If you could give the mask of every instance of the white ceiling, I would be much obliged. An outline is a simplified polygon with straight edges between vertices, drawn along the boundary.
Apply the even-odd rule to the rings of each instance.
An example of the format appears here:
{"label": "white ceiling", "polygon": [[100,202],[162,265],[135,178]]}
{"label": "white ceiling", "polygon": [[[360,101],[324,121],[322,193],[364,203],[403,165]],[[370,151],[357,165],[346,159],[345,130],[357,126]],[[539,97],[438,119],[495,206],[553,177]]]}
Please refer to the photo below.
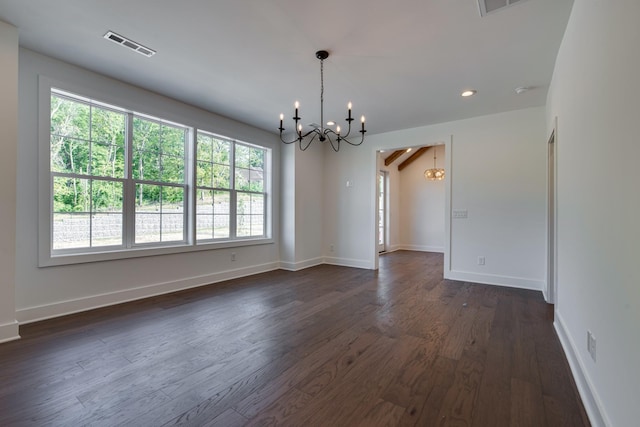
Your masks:
{"label": "white ceiling", "polygon": [[[348,100],[353,102],[354,116],[366,115],[368,132],[378,133],[540,105],[544,105],[557,51],[567,22],[573,0],[527,0],[480,18],[477,0],[159,0],[0,0],[0,19],[19,27],[20,45],[276,133],[279,113],[291,118],[295,99],[301,102],[302,123],[319,122],[319,63],[314,53],[322,48],[332,53],[325,63],[325,119],[343,120]],[[109,29],[157,51],[155,56],[147,58],[102,38]],[[459,94],[465,88],[477,89],[477,96],[462,99]],[[530,86],[537,88],[517,96],[515,87]]]}

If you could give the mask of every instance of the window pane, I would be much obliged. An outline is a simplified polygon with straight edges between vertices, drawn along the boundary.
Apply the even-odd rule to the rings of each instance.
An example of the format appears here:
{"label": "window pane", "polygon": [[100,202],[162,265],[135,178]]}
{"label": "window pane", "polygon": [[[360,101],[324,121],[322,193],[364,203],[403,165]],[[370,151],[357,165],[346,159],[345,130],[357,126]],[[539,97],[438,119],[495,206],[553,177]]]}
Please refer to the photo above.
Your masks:
{"label": "window pane", "polygon": [[65,138],[52,135],[50,148],[51,158],[51,171],[58,172],[80,174],[89,174],[89,143],[85,141],[71,138]]}
{"label": "window pane", "polygon": [[198,133],[197,140],[197,160],[201,161],[212,162],[212,138],[206,134],[202,134]]}
{"label": "window pane", "polygon": [[198,189],[196,196],[196,239],[199,240],[213,238],[213,190],[208,190]]}
{"label": "window pane", "polygon": [[160,124],[158,123],[142,119],[138,117],[133,117],[133,147],[134,151],[146,151],[155,153],[159,153],[160,137]]}
{"label": "window pane", "polygon": [[146,184],[136,184],[135,234],[135,243],[140,243],[161,242],[160,224],[161,206],[160,200],[161,196],[161,186]]}
{"label": "window pane", "polygon": [[255,148],[251,148],[250,159],[250,165],[252,169],[264,170],[264,150]]}
{"label": "window pane", "polygon": [[90,214],[81,212],[71,212],[61,213],[55,212],[53,215],[53,249],[86,248],[90,247]]}
{"label": "window pane", "polygon": [[91,161],[92,159],[91,174],[94,176],[103,176],[116,178],[120,178],[124,177],[124,147],[117,145],[106,145],[97,143],[93,143],[92,146]]}
{"label": "window pane", "polygon": [[116,145],[120,147],[124,147],[126,115],[122,113],[100,108],[92,106],[91,123],[91,141],[106,144]]}
{"label": "window pane", "polygon": [[264,187],[263,182],[263,174],[262,170],[250,170],[250,184],[249,186],[251,191],[260,192],[262,192]]}
{"label": "window pane", "polygon": [[163,242],[172,241],[180,241],[184,240],[184,215],[181,213],[176,213],[170,210],[165,210],[161,217],[161,239]]}
{"label": "window pane", "polygon": [[230,230],[229,226],[230,216],[228,215],[214,215],[214,238],[230,238]]}
{"label": "window pane", "polygon": [[263,215],[264,211],[264,195],[260,194],[252,194],[251,197],[251,214],[254,215]]}
{"label": "window pane", "polygon": [[184,158],[180,158],[171,156],[162,156],[162,171],[161,178],[158,180],[162,182],[180,183],[184,183]]}
{"label": "window pane", "polygon": [[160,177],[160,156],[154,153],[145,151],[141,152],[134,151],[133,155],[132,174],[135,179],[141,180],[158,181]]}
{"label": "window pane", "polygon": [[123,216],[122,212],[111,212],[109,213],[97,213],[92,215],[91,241],[92,247],[111,246],[116,245],[121,246],[123,243]]}
{"label": "window pane", "polygon": [[251,235],[251,215],[237,215],[237,229],[236,233],[238,237],[246,237]]}
{"label": "window pane", "polygon": [[89,139],[90,108],[88,104],[74,101],[52,94],[51,99],[51,136],[63,136],[77,138],[87,140]]}
{"label": "window pane", "polygon": [[231,144],[229,141],[217,139],[214,138],[212,141],[212,157],[211,161],[218,164],[225,165],[230,165],[230,150]]}
{"label": "window pane", "polygon": [[249,168],[250,164],[250,153],[251,149],[249,147],[237,144],[236,143],[235,150],[235,166],[242,168]]}
{"label": "window pane", "polygon": [[215,164],[213,166],[213,187],[218,188],[226,188],[226,189],[230,188],[230,167],[225,165]]}
{"label": "window pane", "polygon": [[52,194],[53,192],[53,240],[52,245],[53,249],[80,248],[90,248],[90,208],[91,204],[89,195],[90,187],[90,181],[86,179],[78,179],[54,176]]}
{"label": "window pane", "polygon": [[213,208],[213,212],[216,214],[230,214],[230,192],[226,191],[214,191]]}
{"label": "window pane", "polygon": [[184,147],[186,136],[186,132],[184,128],[178,128],[165,125],[162,125],[161,129],[162,151],[163,154],[178,157],[184,157]]}
{"label": "window pane", "polygon": [[78,179],[54,176],[53,183],[53,208],[54,212],[84,212],[89,213],[90,209],[89,186],[89,180],[85,179]]}
{"label": "window pane", "polygon": [[212,187],[212,165],[207,162],[198,162],[197,165],[196,181],[198,186],[207,187]]}
{"label": "window pane", "polygon": [[249,169],[240,168],[236,168],[235,173],[235,188],[238,190],[246,191],[250,190],[250,183],[249,179],[250,177],[250,173]]}

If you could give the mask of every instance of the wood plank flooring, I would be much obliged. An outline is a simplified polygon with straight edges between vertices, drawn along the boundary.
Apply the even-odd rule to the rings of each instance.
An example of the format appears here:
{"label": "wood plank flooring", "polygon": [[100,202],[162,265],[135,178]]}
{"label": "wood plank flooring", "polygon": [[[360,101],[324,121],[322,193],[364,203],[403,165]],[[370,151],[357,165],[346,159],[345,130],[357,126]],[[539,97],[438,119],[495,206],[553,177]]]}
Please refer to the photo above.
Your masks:
{"label": "wood plank flooring", "polygon": [[537,292],[442,280],[442,254],[400,251],[381,256],[379,272],[324,265],[297,272],[276,271],[21,327],[22,340],[0,345],[0,426],[161,426],[166,425],[225,426],[585,426],[589,424],[552,325],[553,311]]}

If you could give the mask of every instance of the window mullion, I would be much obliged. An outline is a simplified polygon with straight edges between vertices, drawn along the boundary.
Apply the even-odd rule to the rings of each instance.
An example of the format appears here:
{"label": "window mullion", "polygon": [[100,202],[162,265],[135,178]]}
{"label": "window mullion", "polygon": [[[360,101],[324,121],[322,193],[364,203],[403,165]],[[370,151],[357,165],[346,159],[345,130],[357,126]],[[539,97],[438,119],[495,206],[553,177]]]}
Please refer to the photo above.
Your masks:
{"label": "window mullion", "polygon": [[133,146],[133,113],[127,113],[125,148],[125,175],[123,208],[124,212],[123,224],[124,230],[124,244],[127,249],[132,248],[134,242],[135,224],[135,185],[132,172]]}
{"label": "window mullion", "polygon": [[235,179],[235,151],[236,145],[235,141],[231,141],[230,148],[230,177],[229,181],[230,185],[230,199],[229,214],[230,238],[234,240],[237,236],[237,193]]}
{"label": "window mullion", "polygon": [[187,242],[190,246],[196,244],[196,184],[196,159],[197,129],[190,128],[186,140],[185,154],[186,158],[185,167],[186,192],[185,208],[187,211],[185,215],[187,222],[185,229],[187,230]]}

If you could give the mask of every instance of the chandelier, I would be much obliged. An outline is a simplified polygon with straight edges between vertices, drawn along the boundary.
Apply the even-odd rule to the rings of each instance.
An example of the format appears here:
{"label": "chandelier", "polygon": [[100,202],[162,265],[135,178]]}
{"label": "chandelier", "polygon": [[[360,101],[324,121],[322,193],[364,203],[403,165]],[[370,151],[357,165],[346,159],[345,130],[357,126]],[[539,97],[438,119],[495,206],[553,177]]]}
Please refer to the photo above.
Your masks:
{"label": "chandelier", "polygon": [[432,180],[443,180],[445,175],[445,170],[442,168],[437,168],[436,165],[436,148],[435,146],[433,147],[434,153],[434,167],[430,169],[425,170],[424,175],[425,179]]}
{"label": "chandelier", "polygon": [[[324,50],[316,51],[316,56],[320,61],[320,125],[313,124],[313,129],[303,134],[303,126],[300,122],[299,111],[299,104],[297,100],[294,105],[295,111],[293,119],[295,123],[296,135],[293,140],[287,141],[283,139],[283,132],[285,129],[283,125],[284,114],[280,114],[280,124],[279,128],[281,141],[286,144],[291,144],[297,141],[302,152],[308,148],[316,137],[322,142],[329,141],[333,150],[337,152],[340,146],[340,142],[345,142],[354,146],[358,146],[362,144],[364,140],[365,128],[365,117],[361,116],[361,137],[359,142],[353,142],[348,139],[351,131],[352,113],[352,105],[350,101],[348,104],[348,117],[345,119],[348,125],[346,133],[342,133],[340,126],[336,126],[335,131],[330,128],[325,128],[323,105],[324,99],[324,88],[323,61],[329,57],[329,52]],[[335,125],[335,122],[330,121],[325,124],[331,126]]]}

